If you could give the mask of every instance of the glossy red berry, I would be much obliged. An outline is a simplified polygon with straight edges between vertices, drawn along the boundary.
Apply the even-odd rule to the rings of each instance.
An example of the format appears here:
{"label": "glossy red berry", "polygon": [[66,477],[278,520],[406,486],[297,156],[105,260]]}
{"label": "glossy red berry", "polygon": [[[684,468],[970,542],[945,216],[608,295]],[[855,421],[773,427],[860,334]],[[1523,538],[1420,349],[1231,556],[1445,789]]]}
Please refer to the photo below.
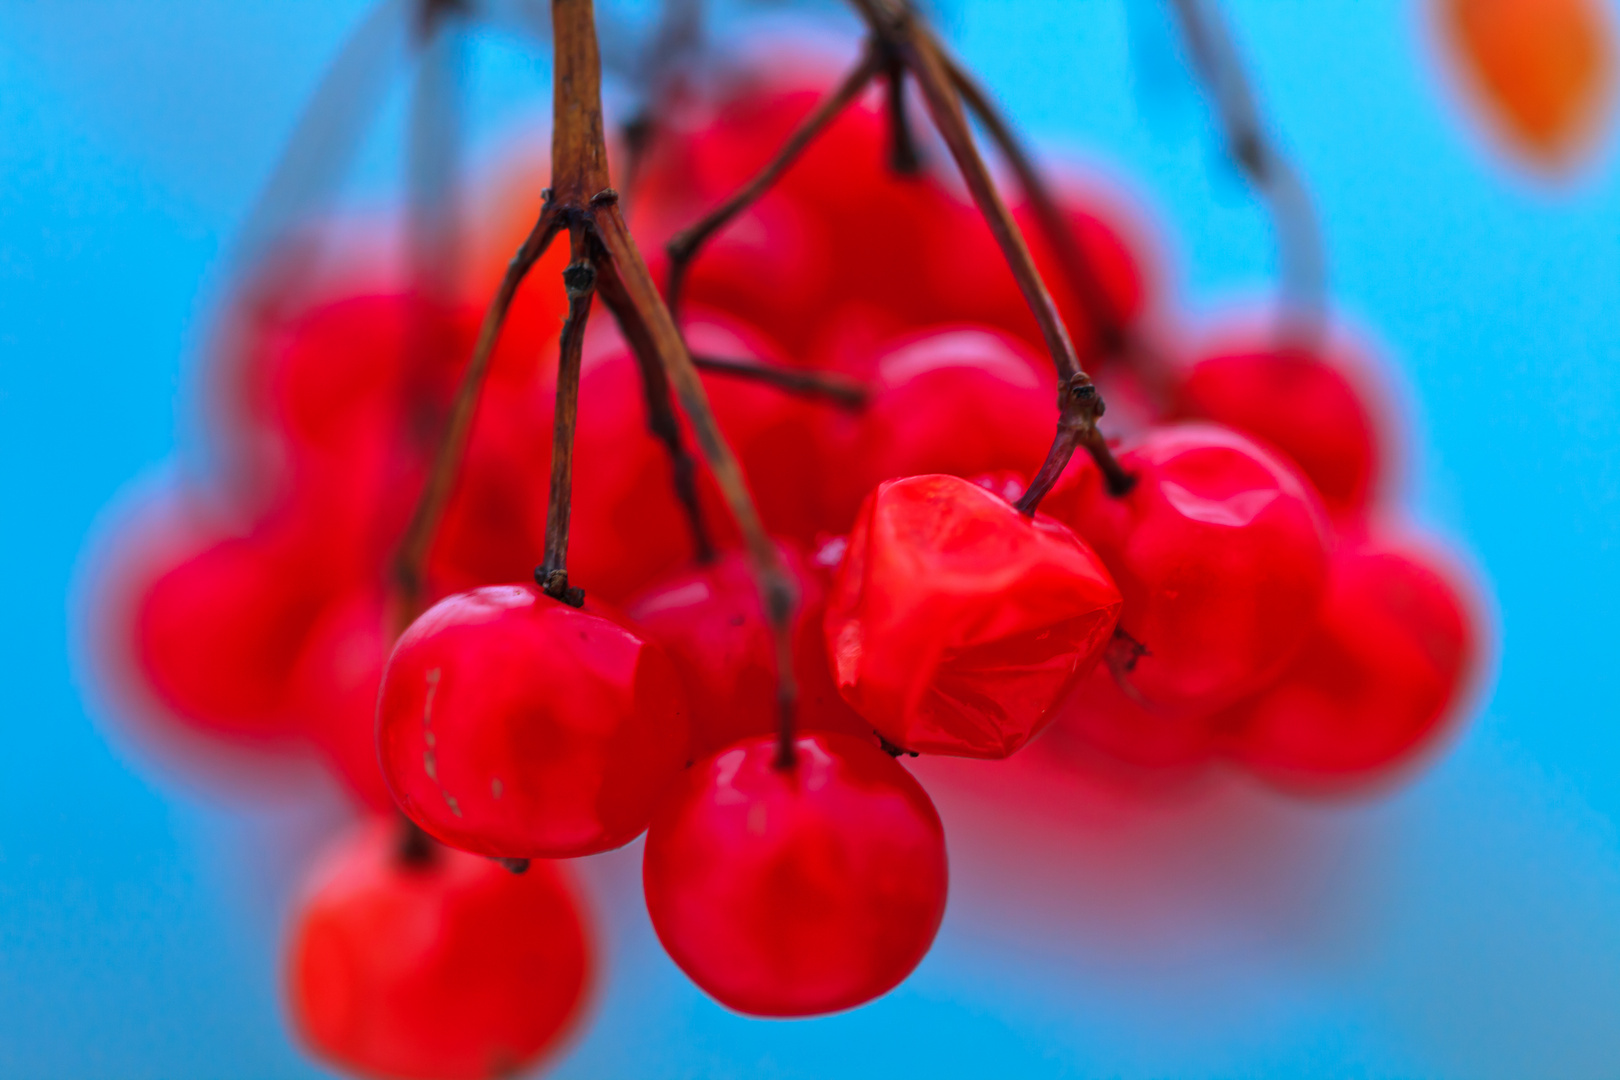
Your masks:
{"label": "glossy red berry", "polygon": [[314,1053],[337,1067],[369,1076],[415,1080],[493,1080],[527,1070],[563,1041],[581,1009],[592,966],[591,951],[577,901],[561,866],[538,860],[519,876],[486,859],[432,845],[424,854],[403,853],[394,821],[378,820],[349,836],[317,866],[290,933],[286,988],[294,1023]]}
{"label": "glossy red berry", "polygon": [[1383,450],[1372,407],[1343,362],[1336,357],[1254,341],[1247,344],[1234,343],[1197,361],[1187,372],[1178,389],[1175,414],[1184,418],[1209,420],[1239,431],[1288,457],[1313,483],[1330,512],[1339,515],[1363,512],[1379,487]]}
{"label": "glossy red berry", "polygon": [[[748,560],[741,552],[727,552],[710,563],[668,577],[633,601],[625,611],[639,630],[664,647],[681,676],[690,709],[694,757],[703,757],[741,739],[775,731],[778,720],[775,649]],[[820,580],[797,550],[783,545],[781,555],[800,592],[793,633],[794,673],[798,691],[797,725],[802,729],[833,730],[870,738],[871,730],[840,697],[832,681],[821,626],[826,597]]]}
{"label": "glossy red berry", "polygon": [[1049,363],[1006,334],[978,327],[931,331],[888,344],[876,361],[871,396],[864,411],[846,421],[839,466],[823,470],[823,483],[837,528],[846,528],[865,495],[881,480],[935,473],[969,477],[1001,469],[1032,477],[1050,448],[1055,420],[1055,386]]}
{"label": "glossy red berry", "polygon": [[1127,677],[1132,693],[1162,708],[1217,711],[1276,678],[1311,630],[1326,586],[1329,535],[1319,499],[1293,466],[1228,428],[1188,424],[1153,429],[1118,453],[1119,462],[1136,480],[1128,495],[1110,495],[1095,464],[1079,453],[1048,504],[1055,516],[1071,524],[1105,562],[1125,599],[1119,628],[1145,650]]}
{"label": "glossy red berry", "polygon": [[385,671],[378,711],[378,736],[383,772],[400,808],[426,831],[452,846],[500,858],[555,858],[588,854],[624,845],[642,831],[664,786],[687,760],[690,730],[677,674],[661,650],[604,613],[569,607],[526,585],[487,587],[446,598],[415,621],[399,639]]}
{"label": "glossy red berry", "polygon": [[845,699],[890,742],[908,750],[998,759],[1016,751],[1049,722],[1060,695],[1097,660],[1113,631],[1121,606],[1120,594],[1099,558],[1067,528],[1042,516],[1026,519],[1004,500],[966,480],[945,476],[919,476],[881,483],[862,505],[830,597],[824,626],[837,684]]}
{"label": "glossy red berry", "polygon": [[890,990],[910,974],[929,949],[945,911],[948,866],[941,822],[925,791],[887,753],[851,737],[830,733],[804,733],[795,740],[796,760],[791,768],[776,767],[776,740],[763,736],[734,745],[688,770],[660,807],[647,836],[643,881],[652,924],[671,958],[704,990],[730,1009],[759,1016],[809,1016],[855,1007]]}
{"label": "glossy red berry", "polygon": [[1277,683],[1223,716],[1231,755],[1258,772],[1286,782],[1330,784],[1366,779],[1405,759],[1434,738],[1457,701],[1478,658],[1480,632],[1459,574],[1424,546],[1374,537],[1344,544],[1334,555],[1328,593],[1316,627],[1301,654]]}

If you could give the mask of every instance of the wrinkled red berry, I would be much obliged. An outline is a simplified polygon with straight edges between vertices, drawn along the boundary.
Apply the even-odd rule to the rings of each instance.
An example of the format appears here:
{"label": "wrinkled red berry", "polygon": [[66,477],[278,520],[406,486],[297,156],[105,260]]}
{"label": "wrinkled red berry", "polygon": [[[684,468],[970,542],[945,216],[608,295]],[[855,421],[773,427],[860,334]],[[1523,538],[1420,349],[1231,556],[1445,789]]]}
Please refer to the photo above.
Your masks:
{"label": "wrinkled red berry", "polygon": [[491,856],[517,858],[573,857],[618,847],[642,832],[662,789],[687,759],[689,736],[686,708],[676,672],[663,652],[603,613],[569,607],[526,585],[491,586],[449,597],[426,612],[400,637],[385,671],[378,711],[378,734],[383,772],[400,808],[427,832],[453,846]]}
{"label": "wrinkled red berry", "polygon": [[578,904],[560,866],[538,860],[519,876],[488,860],[435,846],[413,858],[401,853],[397,825],[384,819],[363,827],[331,851],[317,867],[291,930],[286,989],[294,1022],[314,1053],[336,1066],[370,1076],[416,1080],[494,1080],[529,1068],[566,1037],[581,1007],[592,966],[591,951]]}
{"label": "wrinkled red berry", "polygon": [[1216,711],[1264,685],[1280,673],[1310,632],[1326,585],[1329,537],[1319,499],[1293,466],[1233,431],[1211,425],[1178,425],[1151,430],[1117,455],[1121,466],[1136,479],[1128,495],[1110,495],[1091,459],[1079,453],[1047,504],[1054,515],[1071,524],[1106,563],[1125,600],[1119,628],[1145,650],[1127,677],[1134,694],[1163,708]]}
{"label": "wrinkled red berry", "polygon": [[1334,556],[1326,601],[1305,649],[1276,684],[1233,709],[1222,721],[1230,733],[1230,754],[1260,773],[1296,783],[1348,781],[1367,777],[1401,760],[1435,737],[1477,660],[1479,634],[1458,575],[1419,545],[1376,538],[1345,544]]}
{"label": "wrinkled red berry", "polygon": [[1121,598],[1101,560],[1067,528],[1041,516],[1027,520],[1005,501],[966,480],[945,476],[919,476],[881,483],[862,506],[828,602],[824,629],[839,691],[888,741],[906,749],[978,757],[1006,757],[1046,725],[1062,692],[1095,662],[1115,629]]}
{"label": "wrinkled red berry", "polygon": [[885,752],[849,736],[808,732],[795,739],[796,760],[792,768],[777,768],[775,739],[761,736],[731,747],[689,769],[662,804],[648,832],[643,873],[648,910],[660,940],[673,959],[701,988],[731,1009],[760,1016],[807,1016],[851,1008],[887,992],[908,976],[927,952],[941,923],[947,897],[947,863],[942,825],[930,800],[917,782]]}

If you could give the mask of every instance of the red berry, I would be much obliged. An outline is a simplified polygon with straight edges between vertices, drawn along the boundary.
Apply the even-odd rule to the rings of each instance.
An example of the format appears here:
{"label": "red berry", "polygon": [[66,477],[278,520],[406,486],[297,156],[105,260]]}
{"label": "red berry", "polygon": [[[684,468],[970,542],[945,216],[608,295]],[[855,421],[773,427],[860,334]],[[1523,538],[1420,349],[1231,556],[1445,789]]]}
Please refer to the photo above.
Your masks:
{"label": "red berry", "polygon": [[1055,517],[1071,523],[1107,565],[1125,598],[1119,628],[1146,649],[1127,678],[1133,693],[1160,708],[1214,712],[1263,686],[1280,673],[1310,632],[1326,585],[1329,535],[1318,498],[1294,467],[1235,432],[1211,425],[1179,425],[1154,429],[1118,454],[1120,464],[1137,482],[1124,497],[1109,494],[1093,461],[1080,453],[1047,503]]}
{"label": "red berry", "polygon": [[379,745],[384,774],[400,808],[430,834],[453,846],[493,857],[554,858],[588,854],[620,846],[641,833],[664,786],[688,758],[688,718],[675,670],[662,651],[601,612],[571,608],[524,584],[483,588],[444,599],[419,618],[399,639],[385,671],[378,711]]}
{"label": "red berry", "polygon": [[538,860],[519,876],[485,859],[433,846],[426,854],[411,857],[402,852],[395,823],[376,820],[349,837],[318,865],[291,931],[287,975],[289,1004],[296,1025],[314,1053],[336,1066],[371,1076],[419,1080],[486,1080],[525,1071],[562,1042],[580,1011],[590,974],[591,953],[579,906],[560,866]]}
{"label": "red berry", "polygon": [[1067,528],[1042,516],[1027,520],[1003,500],[968,481],[948,476],[922,476],[881,483],[862,506],[828,602],[825,631],[839,690],[855,709],[892,743],[909,750],[977,757],[1004,757],[1018,749],[1050,721],[1059,695],[1094,663],[1109,640],[1120,612],[1121,597],[1102,562]]}
{"label": "red berry", "polygon": [[382,674],[391,646],[384,598],[377,590],[364,590],[332,602],[314,624],[288,681],[287,708],[337,778],[361,804],[378,811],[393,811],[395,803],[384,780],[378,758],[376,712]]}
{"label": "red berry", "polygon": [[919,784],[885,752],[846,735],[808,732],[795,739],[796,763],[788,769],[776,767],[776,740],[766,736],[739,743],[689,769],[663,802],[649,830],[644,857],[644,889],[653,926],[670,956],[700,987],[730,1009],[761,1016],[810,1016],[855,1007],[890,990],[910,974],[929,949],[945,911],[948,865],[939,815]]}
{"label": "red berry", "polygon": [[285,711],[287,680],[327,597],[318,558],[288,537],[267,530],[248,537],[202,539],[182,561],[160,570],[135,600],[133,629],[136,663],[156,697],[181,718],[214,733],[251,738],[285,738],[294,730]]}
{"label": "red berry", "polygon": [[1368,777],[1400,761],[1434,738],[1476,663],[1479,633],[1458,574],[1421,546],[1373,538],[1345,544],[1334,555],[1327,596],[1316,628],[1299,657],[1276,684],[1233,709],[1222,721],[1231,732],[1230,751],[1238,760],[1267,776],[1296,783],[1346,781]]}
{"label": "red berry", "polygon": [[[705,756],[744,738],[774,732],[778,721],[774,645],[748,561],[743,554],[730,551],[709,564],[667,577],[627,606],[627,614],[648,637],[663,646],[682,677],[691,714],[694,757]],[[799,691],[797,721],[801,729],[835,730],[870,738],[870,729],[839,696],[831,678],[821,625],[825,599],[823,586],[799,552],[783,544],[781,554],[801,593],[793,630],[794,672]]]}
{"label": "red berry", "polygon": [[1150,770],[1191,770],[1208,763],[1216,753],[1216,725],[1206,709],[1171,709],[1132,695],[1130,690],[1106,663],[1100,663],[1081,679],[1060,705],[1053,732],[1082,744],[1113,762]]}
{"label": "red berry", "polygon": [[881,480],[935,473],[968,477],[1002,469],[1032,477],[1046,456],[1056,427],[1056,391],[1049,364],[1012,337],[974,327],[926,333],[891,344],[879,356],[869,405],[859,416],[847,420],[840,463],[822,473],[834,528],[846,528],[861,500]]}
{"label": "red berry", "polygon": [[1291,459],[1315,486],[1329,510],[1338,515],[1363,511],[1377,488],[1381,461],[1380,439],[1370,406],[1338,358],[1254,342],[1233,345],[1200,360],[1188,371],[1179,388],[1174,412],[1181,417],[1211,420],[1244,433]]}

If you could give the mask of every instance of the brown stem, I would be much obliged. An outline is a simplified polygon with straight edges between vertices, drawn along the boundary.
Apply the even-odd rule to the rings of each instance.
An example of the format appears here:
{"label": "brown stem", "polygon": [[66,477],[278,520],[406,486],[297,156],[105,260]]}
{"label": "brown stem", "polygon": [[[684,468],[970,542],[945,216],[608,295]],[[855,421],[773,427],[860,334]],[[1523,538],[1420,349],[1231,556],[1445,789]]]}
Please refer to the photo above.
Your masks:
{"label": "brown stem", "polygon": [[1280,275],[1285,299],[1282,330],[1284,344],[1310,347],[1320,339],[1325,293],[1326,262],[1320,230],[1308,191],[1297,171],[1269,137],[1227,25],[1215,0],[1169,0],[1180,22],[1194,68],[1214,103],[1229,154],[1268,209],[1279,246]]}
{"label": "brown stem", "polygon": [[922,161],[911,126],[905,93],[905,69],[903,61],[891,50],[885,50],[884,60],[887,110],[890,123],[890,168],[902,177],[916,175],[921,171]]}
{"label": "brown stem", "polygon": [[[1075,436],[1109,477],[1124,475],[1094,424],[1104,405],[1083,369],[1067,331],[1018,226],[1001,197],[973,139],[945,53],[908,0],[850,0],[883,48],[896,51],[916,80],[937,130],[945,141],[980,212],[998,244],[1041,329],[1059,377],[1059,430],[1051,456],[1067,460],[1073,447],[1065,441],[1063,429],[1074,409],[1071,400],[1082,386],[1095,398],[1095,406],[1084,411]],[[1032,514],[1044,491],[1020,499]]]}
{"label": "brown stem", "polygon": [[535,576],[542,589],[553,598],[575,607],[583,606],[584,590],[568,585],[567,556],[571,503],[572,455],[576,425],[583,341],[595,287],[596,273],[585,221],[571,223],[571,263],[562,273],[569,304],[567,317],[561,332],[554,418],[552,465],[543,561]]}
{"label": "brown stem", "polygon": [[1126,350],[1132,333],[1115,310],[1096,273],[1038,167],[1010,125],[993,104],[983,89],[959,63],[948,59],[950,77],[968,110],[975,116],[1010,167],[1056,257],[1097,334],[1099,344],[1106,355],[1119,355]]}
{"label": "brown stem", "polygon": [[532,231],[509,264],[498,290],[485,314],[472,355],[458,385],[442,435],[439,440],[427,478],[394,558],[393,577],[396,594],[396,629],[401,629],[420,614],[426,561],[437,527],[449,500],[464,455],[474,413],[496,341],[519,285],[548,247],[563,222],[548,199]]}
{"label": "brown stem", "polygon": [[611,279],[611,288],[604,282],[603,295],[635,350],[656,356],[691,424],[701,452],[741,532],[776,646],[778,698],[780,719],[777,763],[785,769],[795,762],[793,731],[798,691],[792,666],[791,629],[798,593],[760,519],[739,464],[716,423],[700,378],[668,308],[663,302],[616,205],[608,203],[596,209],[593,218],[606,254],[604,277]]}
{"label": "brown stem", "polygon": [[975,145],[941,49],[910,5],[888,0],[852,0],[877,35],[897,51],[916,80],[935,126],[944,140],[976,204],[996,240],[1041,329],[1061,382],[1066,383],[1082,369],[1072,342],[1017,225],[996,188],[991,174]]}
{"label": "brown stem", "polygon": [[693,354],[693,363],[701,370],[771,385],[786,392],[814,398],[823,398],[845,408],[859,408],[865,405],[869,395],[867,387],[857,380],[834,372],[777,367],[752,361]]}
{"label": "brown stem", "polygon": [[764,194],[797,158],[862,91],[882,69],[883,61],[880,50],[868,46],[861,58],[835,90],[829,95],[803,120],[769,162],[746,184],[723,203],[694,224],[671,238],[665,247],[669,258],[668,279],[668,304],[671,312],[678,312],[685,276],[691,262],[708,239]]}
{"label": "brown stem", "polygon": [[1135,486],[1135,478],[1124,471],[1112,454],[1097,427],[1097,421],[1105,411],[1104,403],[1088,376],[1081,372],[1065,385],[1057,432],[1047,458],[1014,507],[1026,516],[1033,516],[1041,501],[1050,491],[1064,471],[1077,447],[1085,447],[1103,473],[1108,491],[1117,497],[1127,493]]}

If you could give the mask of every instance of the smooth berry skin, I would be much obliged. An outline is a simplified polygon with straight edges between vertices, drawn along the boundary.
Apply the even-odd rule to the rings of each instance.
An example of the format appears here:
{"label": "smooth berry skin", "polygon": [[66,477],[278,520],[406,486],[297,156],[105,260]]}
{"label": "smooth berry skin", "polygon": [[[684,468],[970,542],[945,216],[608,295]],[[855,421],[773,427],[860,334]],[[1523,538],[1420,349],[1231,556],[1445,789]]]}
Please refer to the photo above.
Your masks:
{"label": "smooth berry skin", "polygon": [[420,862],[402,858],[396,822],[381,818],[345,837],[319,864],[294,919],[288,947],[287,992],[293,1020],[304,1042],[323,1060],[349,1072],[405,1080],[491,1080],[531,1068],[565,1039],[579,1015],[594,964],[587,930],[575,895],[561,866],[538,860],[519,876],[484,858],[436,847]]}
{"label": "smooth berry skin", "polygon": [[1425,545],[1373,536],[1345,544],[1334,555],[1328,592],[1316,627],[1303,651],[1277,683],[1231,710],[1223,719],[1230,756],[1262,775],[1295,786],[1352,784],[1381,776],[1435,740],[1477,665],[1480,635],[1469,597],[1456,571]]}
{"label": "smooth berry skin", "polygon": [[1190,367],[1178,388],[1173,412],[1180,418],[1212,421],[1242,432],[1290,459],[1312,483],[1335,518],[1363,513],[1378,490],[1384,451],[1368,400],[1336,358],[1296,349],[1283,349],[1257,341],[1247,346],[1237,345],[1204,357]]}
{"label": "smooth berry skin", "polygon": [[1204,708],[1181,709],[1167,708],[1132,694],[1106,662],[1098,664],[1072,688],[1058,709],[1053,731],[1084,746],[1109,762],[1156,775],[1194,772],[1213,761],[1218,753],[1217,720]]}
{"label": "smooth berry skin", "polygon": [[1005,469],[1029,478],[1039,468],[1050,446],[1055,422],[1056,391],[1049,364],[1014,337],[984,328],[954,328],[913,335],[888,345],[876,358],[871,396],[864,411],[845,422],[850,430],[841,444],[829,437],[834,453],[843,457],[838,467],[823,470],[823,481],[837,530],[846,529],[863,499],[879,481],[935,473],[967,477]]}
{"label": "smooth berry skin", "polygon": [[332,774],[358,804],[378,812],[394,811],[394,801],[380,769],[376,732],[376,711],[382,675],[392,644],[388,631],[388,607],[380,590],[364,589],[336,599],[313,624],[289,679],[286,704],[294,722],[304,731]]}
{"label": "smooth berry skin", "polygon": [[161,569],[138,593],[133,611],[134,656],[139,671],[156,698],[180,720],[212,734],[249,741],[286,739],[297,731],[286,712],[286,685],[306,638],[326,603],[318,558],[307,557],[303,544],[263,531],[246,537],[198,538],[198,547],[175,564]]}
{"label": "smooth berry skin", "polygon": [[400,638],[385,670],[378,708],[378,738],[383,773],[400,809],[431,835],[452,846],[490,856],[512,858],[560,858],[591,854],[624,845],[644,829],[662,789],[687,760],[689,729],[683,694],[676,672],[662,650],[605,614],[569,607],[526,585],[490,586],[447,598],[419,617]]}
{"label": "smooth berry skin", "polygon": [[1119,628],[1147,650],[1126,678],[1134,694],[1159,708],[1213,713],[1252,693],[1279,675],[1310,633],[1326,587],[1330,536],[1320,499],[1292,465],[1238,433],[1212,425],[1190,424],[1155,428],[1116,454],[1121,465],[1136,481],[1125,496],[1110,495],[1090,457],[1078,454],[1047,505],[1093,547],[1111,572],[1124,598]]}
{"label": "smooth berry skin", "polygon": [[1102,561],[1071,530],[1045,517],[1025,518],[1004,500],[967,480],[935,474],[880,483],[862,506],[829,597],[824,629],[839,691],[890,743],[911,751],[989,758],[1010,756],[1050,722],[1062,693],[1095,663],[1114,631],[1122,599]]}
{"label": "smooth berry skin", "polygon": [[817,1015],[853,1008],[886,993],[908,976],[929,950],[943,917],[947,894],[947,860],[941,820],[923,789],[891,756],[865,742],[836,733],[804,733],[795,738],[795,764],[778,768],[776,739],[766,736],[740,742],[693,766],[661,806],[649,830],[642,873],[652,925],[672,959],[699,987],[729,1009],[753,1016],[792,1017]]}
{"label": "smooth berry skin", "polygon": [[[626,614],[639,631],[662,646],[680,674],[691,713],[693,758],[704,757],[740,740],[776,731],[778,719],[775,647],[747,557],[739,552],[726,552],[712,562],[665,578],[627,606]],[[834,730],[871,739],[871,728],[842,700],[832,681],[821,625],[825,602],[825,588],[798,550],[781,544],[781,556],[800,593],[792,631],[795,679],[798,692],[796,723],[801,730]]]}

